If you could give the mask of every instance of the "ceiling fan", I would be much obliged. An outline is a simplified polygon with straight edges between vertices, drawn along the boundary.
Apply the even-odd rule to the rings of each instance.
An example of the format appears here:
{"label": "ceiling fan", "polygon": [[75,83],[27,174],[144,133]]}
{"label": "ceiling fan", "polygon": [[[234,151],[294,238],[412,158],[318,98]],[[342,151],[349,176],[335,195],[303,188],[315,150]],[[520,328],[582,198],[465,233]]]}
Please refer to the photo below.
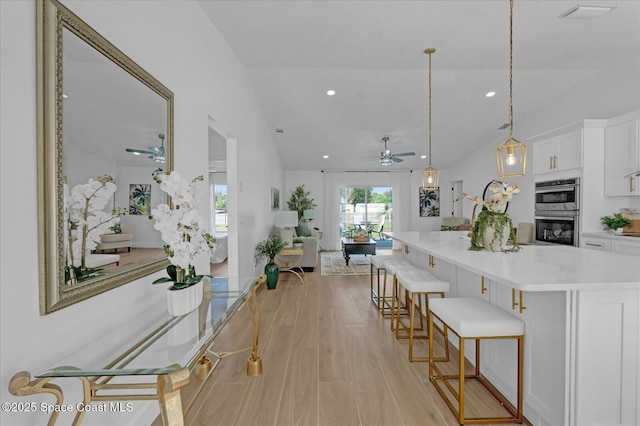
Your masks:
{"label": "ceiling fan", "polygon": [[165,163],[166,160],[164,144],[165,134],[159,134],[158,136],[161,140],[161,146],[149,146],[147,150],[143,150],[131,148],[126,148],[126,151],[135,155],[151,154],[147,157],[156,162],[161,163]]}
{"label": "ceiling fan", "polygon": [[372,164],[377,163],[381,165],[386,166],[403,161],[404,160],[398,157],[414,156],[416,152],[405,152],[393,154],[387,147],[387,143],[389,139],[388,137],[383,137],[382,140],[384,143],[384,150],[382,150],[379,157],[375,160],[370,163]]}

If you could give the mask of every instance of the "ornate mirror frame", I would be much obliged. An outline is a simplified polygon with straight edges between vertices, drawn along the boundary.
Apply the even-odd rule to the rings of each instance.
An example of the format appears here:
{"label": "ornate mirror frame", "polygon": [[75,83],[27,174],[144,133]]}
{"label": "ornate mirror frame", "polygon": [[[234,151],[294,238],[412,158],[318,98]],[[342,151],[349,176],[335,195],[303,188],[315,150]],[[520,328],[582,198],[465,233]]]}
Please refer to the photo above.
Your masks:
{"label": "ornate mirror frame", "polygon": [[64,210],[63,129],[62,55],[63,29],[68,30],[159,96],[161,102],[166,102],[166,157],[164,169],[173,170],[173,116],[174,100],[172,92],[78,17],[56,0],[38,0],[37,8],[38,154],[38,190],[40,314],[45,315],[53,312],[160,270],[169,264],[166,257],[151,260],[147,263],[89,280],[79,285],[65,286]]}

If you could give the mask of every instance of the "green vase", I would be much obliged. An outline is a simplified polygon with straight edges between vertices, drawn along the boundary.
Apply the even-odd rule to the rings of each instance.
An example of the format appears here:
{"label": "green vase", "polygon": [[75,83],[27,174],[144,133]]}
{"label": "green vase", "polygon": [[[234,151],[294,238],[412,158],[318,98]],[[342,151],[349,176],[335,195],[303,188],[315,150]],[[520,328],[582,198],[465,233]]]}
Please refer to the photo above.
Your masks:
{"label": "green vase", "polygon": [[267,279],[266,280],[267,287],[271,290],[276,288],[276,285],[278,281],[279,275],[279,267],[273,260],[269,260],[271,261],[265,265],[264,271]]}

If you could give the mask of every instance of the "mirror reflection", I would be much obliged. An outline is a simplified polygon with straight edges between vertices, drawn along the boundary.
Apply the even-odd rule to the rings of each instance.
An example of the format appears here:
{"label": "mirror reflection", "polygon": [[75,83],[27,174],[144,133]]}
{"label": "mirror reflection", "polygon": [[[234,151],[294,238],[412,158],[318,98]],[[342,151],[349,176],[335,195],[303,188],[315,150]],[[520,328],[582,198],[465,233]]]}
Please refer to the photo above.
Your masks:
{"label": "mirror reflection", "polygon": [[[57,223],[57,231],[52,226],[41,226],[41,245],[46,249],[41,274],[41,313],[46,314],[161,269],[167,264],[160,233],[153,229],[153,221],[148,219],[150,209],[165,201],[162,193],[151,177],[154,169],[172,170],[172,130],[173,94],[150,75],[55,0],[43,1],[39,17],[39,36],[45,39],[40,52],[44,84],[39,88],[42,122],[40,158],[42,163],[56,171],[53,183],[44,173],[41,177],[41,202],[44,220]],[[55,119],[55,131],[46,124],[47,116]],[[63,25],[55,25],[55,15],[59,11]],[[60,38],[60,44],[46,42]],[[55,211],[55,217],[47,216]]]}

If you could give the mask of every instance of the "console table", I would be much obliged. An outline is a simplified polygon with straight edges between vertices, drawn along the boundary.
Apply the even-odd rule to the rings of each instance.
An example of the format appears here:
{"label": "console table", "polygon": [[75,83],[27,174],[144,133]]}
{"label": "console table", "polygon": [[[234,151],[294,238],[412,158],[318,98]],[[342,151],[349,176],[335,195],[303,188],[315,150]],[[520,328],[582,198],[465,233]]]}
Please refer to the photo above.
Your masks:
{"label": "console table", "polygon": [[363,242],[355,241],[353,239],[341,238],[341,242],[343,254],[347,267],[349,264],[350,255],[356,254],[369,255],[376,255],[376,244],[375,240],[371,239]]}
{"label": "console table", "polygon": [[[39,393],[50,393],[56,396],[58,407],[63,405],[63,394],[60,387],[49,382],[57,378],[76,377],[83,383],[83,401],[71,407],[87,406],[93,402],[135,400],[158,400],[164,425],[183,425],[183,407],[180,390],[188,384],[192,375],[201,382],[195,398],[219,361],[226,356],[251,351],[247,368],[247,375],[256,376],[262,374],[262,364],[258,352],[258,342],[260,322],[260,306],[256,296],[256,288],[267,280],[261,275],[253,278],[213,278],[208,286],[205,281],[203,302],[194,312],[178,317],[171,317],[167,313],[153,314],[151,309],[108,333],[101,336],[99,340],[78,350],[52,367],[35,375],[32,381],[30,372],[22,371],[13,376],[8,389],[13,395],[24,396]],[[253,346],[231,352],[212,352],[213,340],[236,312],[245,303],[252,316]],[[85,411],[78,409],[72,425],[79,425],[84,417]],[[49,425],[54,425],[59,412],[54,411],[49,420]],[[217,358],[212,365],[209,355]]]}

